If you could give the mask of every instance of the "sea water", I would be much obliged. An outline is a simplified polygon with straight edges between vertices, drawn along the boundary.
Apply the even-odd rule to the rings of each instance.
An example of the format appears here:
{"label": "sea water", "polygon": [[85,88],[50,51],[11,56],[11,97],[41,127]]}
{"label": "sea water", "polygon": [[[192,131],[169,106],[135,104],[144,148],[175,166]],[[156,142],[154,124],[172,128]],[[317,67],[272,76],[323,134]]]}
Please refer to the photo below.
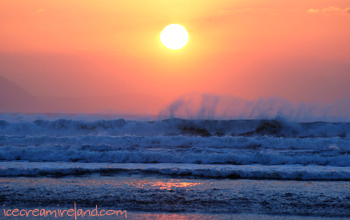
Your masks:
{"label": "sea water", "polygon": [[[24,219],[26,216],[6,216],[14,210],[50,210],[89,209],[126,211],[129,215],[107,216],[94,216],[95,219],[210,219],[296,219],[306,218],[313,219],[346,218],[350,216],[350,123],[311,122],[305,123],[285,121],[281,119],[271,120],[187,120],[174,118],[161,120],[104,119],[86,116],[85,118],[71,117],[1,117],[0,122],[0,201],[2,207],[0,216],[11,219]],[[56,217],[50,216],[27,216],[33,219],[46,219]],[[57,218],[74,219],[76,216],[57,216]]]}

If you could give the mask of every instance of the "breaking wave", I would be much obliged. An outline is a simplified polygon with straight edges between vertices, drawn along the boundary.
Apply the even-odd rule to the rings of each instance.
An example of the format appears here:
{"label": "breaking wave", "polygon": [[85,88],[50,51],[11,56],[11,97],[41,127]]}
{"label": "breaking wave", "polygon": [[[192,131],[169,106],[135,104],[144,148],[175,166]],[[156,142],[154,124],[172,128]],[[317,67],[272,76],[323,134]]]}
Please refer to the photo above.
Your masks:
{"label": "breaking wave", "polygon": [[325,122],[313,122],[305,123],[289,122],[283,119],[265,120],[187,120],[174,118],[170,119],[151,121],[140,121],[120,119],[114,120],[99,120],[95,121],[73,120],[68,119],[50,120],[18,121],[12,122],[4,120],[0,120],[0,135],[42,135],[63,136],[86,135],[100,135],[123,136],[154,136],[161,135],[170,136],[174,135],[195,136],[209,137],[210,136],[246,136],[250,137],[257,136],[294,137],[302,138],[309,137],[350,137],[350,123],[342,122],[337,123]]}
{"label": "breaking wave", "polygon": [[0,177],[15,176],[56,176],[79,175],[83,175],[96,173],[113,175],[114,174],[133,173],[146,174],[185,176],[211,178],[253,179],[297,180],[329,180],[346,181],[350,180],[350,170],[343,167],[327,167],[314,165],[308,166],[274,166],[254,165],[238,166],[216,165],[208,165],[204,167],[199,165],[169,164],[160,166],[156,164],[146,165],[142,164],[86,164],[66,163],[63,167],[59,164],[55,163],[46,163],[44,168],[41,163],[12,163],[0,162]]}

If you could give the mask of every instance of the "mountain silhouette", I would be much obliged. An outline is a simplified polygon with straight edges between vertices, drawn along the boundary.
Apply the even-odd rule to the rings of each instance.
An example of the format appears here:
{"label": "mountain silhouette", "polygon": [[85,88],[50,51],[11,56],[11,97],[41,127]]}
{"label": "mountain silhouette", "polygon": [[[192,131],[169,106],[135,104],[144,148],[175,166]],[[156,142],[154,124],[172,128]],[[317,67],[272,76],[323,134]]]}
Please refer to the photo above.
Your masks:
{"label": "mountain silhouette", "polygon": [[89,97],[43,97],[35,96],[17,84],[5,78],[0,76],[0,113],[111,113],[134,114],[157,114],[156,109],[161,109],[164,105],[164,101],[156,97],[139,94],[121,94],[113,96]]}
{"label": "mountain silhouette", "polygon": [[39,103],[36,97],[26,90],[15,83],[1,76],[0,77],[0,112],[14,112],[18,113],[23,112],[32,112],[36,110],[34,109],[37,109]]}

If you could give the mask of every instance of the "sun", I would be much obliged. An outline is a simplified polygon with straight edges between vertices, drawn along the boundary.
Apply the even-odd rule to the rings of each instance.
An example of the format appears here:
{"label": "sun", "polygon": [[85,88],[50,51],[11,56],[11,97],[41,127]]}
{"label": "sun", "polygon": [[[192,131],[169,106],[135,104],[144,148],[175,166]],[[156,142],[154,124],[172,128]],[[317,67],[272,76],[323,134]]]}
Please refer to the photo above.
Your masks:
{"label": "sun", "polygon": [[173,50],[177,50],[182,48],[187,44],[189,37],[188,33],[184,27],[178,24],[170,24],[163,29],[160,35],[160,39],[163,45],[169,49]]}

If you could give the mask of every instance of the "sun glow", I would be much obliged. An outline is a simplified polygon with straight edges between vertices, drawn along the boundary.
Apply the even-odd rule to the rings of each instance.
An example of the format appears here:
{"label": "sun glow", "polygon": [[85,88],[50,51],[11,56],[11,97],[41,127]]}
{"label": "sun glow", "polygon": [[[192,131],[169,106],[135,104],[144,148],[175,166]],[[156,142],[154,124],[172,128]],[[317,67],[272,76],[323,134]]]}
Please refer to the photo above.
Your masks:
{"label": "sun glow", "polygon": [[187,44],[189,37],[189,36],[186,30],[183,26],[176,24],[173,24],[166,26],[163,30],[160,35],[160,39],[163,45],[169,49],[173,50],[177,50],[182,48]]}

